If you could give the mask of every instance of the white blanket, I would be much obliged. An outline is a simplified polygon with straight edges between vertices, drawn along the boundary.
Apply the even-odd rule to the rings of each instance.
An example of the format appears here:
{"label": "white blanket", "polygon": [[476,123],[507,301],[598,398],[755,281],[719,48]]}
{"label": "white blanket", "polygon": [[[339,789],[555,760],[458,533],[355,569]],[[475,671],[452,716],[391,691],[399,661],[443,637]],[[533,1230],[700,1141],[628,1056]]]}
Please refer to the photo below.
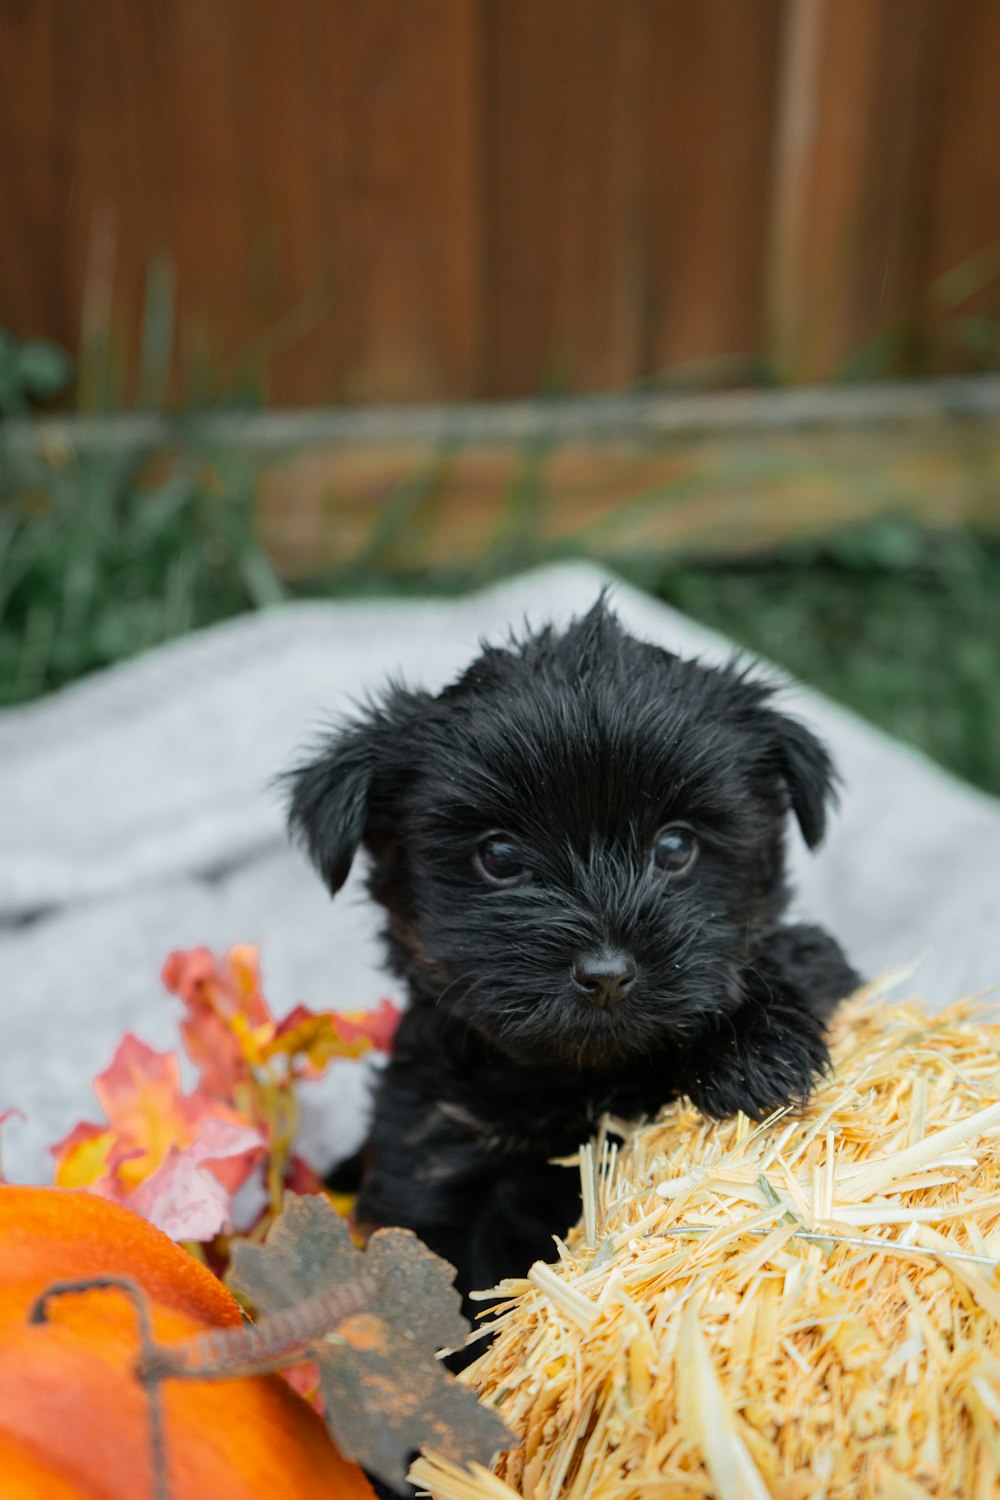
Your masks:
{"label": "white blanket", "polygon": [[[512,622],[562,620],[589,607],[607,576],[586,564],[540,570],[462,601],[295,605],[214,627],[0,717],[0,1110],[17,1105],[29,1118],[5,1126],[2,1161],[11,1180],[47,1180],[51,1168],[45,1148],[81,1117],[95,1117],[89,1079],[106,1065],[122,1032],[131,1029],[156,1046],[175,1046],[178,1005],[159,987],[159,966],[171,948],[253,941],[262,948],[266,994],[279,1012],[300,1000],[314,1007],[361,1008],[392,990],[380,971],[375,917],[361,893],[357,870],[334,903],[285,835],[281,796],[272,783],[325,723],[393,672],[434,689],[470,661],[482,636],[499,637]],[[789,690],[786,703],[826,737],[845,781],[842,806],[823,849],[812,857],[793,839],[798,911],[827,924],[866,974],[922,960],[909,986],[937,1005],[1000,982],[1000,803],[979,794],[813,693]],[[304,1146],[319,1165],[351,1148],[363,1127],[363,1070],[340,1064],[308,1100]],[[630,629],[680,652],[721,660],[732,647],[661,604],[618,583],[614,602]]]}

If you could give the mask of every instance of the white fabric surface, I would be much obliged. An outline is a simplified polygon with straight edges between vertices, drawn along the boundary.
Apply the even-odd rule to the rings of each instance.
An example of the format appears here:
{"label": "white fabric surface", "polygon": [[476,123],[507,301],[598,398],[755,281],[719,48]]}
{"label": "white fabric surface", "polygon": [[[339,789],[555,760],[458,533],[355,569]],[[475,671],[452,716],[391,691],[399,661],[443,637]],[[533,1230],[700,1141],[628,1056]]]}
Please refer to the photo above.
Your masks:
{"label": "white fabric surface", "polygon": [[[178,1005],[159,988],[159,966],[171,948],[253,941],[262,947],[266,994],[279,1012],[301,1000],[313,1006],[364,1007],[391,990],[380,972],[375,916],[361,896],[357,870],[335,903],[285,836],[280,793],[271,785],[323,725],[396,671],[415,684],[439,688],[471,659],[482,636],[498,638],[512,622],[562,620],[589,607],[607,576],[586,564],[543,569],[461,601],[297,605],[224,623],[0,717],[0,1110],[17,1105],[29,1118],[3,1130],[3,1167],[12,1181],[47,1180],[47,1145],[95,1109],[90,1084],[127,1028],[159,1047],[175,1045]],[[827,738],[845,782],[842,805],[823,850],[811,857],[793,837],[798,910],[828,925],[867,974],[922,960],[909,986],[939,1005],[1000,982],[1000,804],[973,791],[815,694],[789,689],[785,702]],[[351,1148],[362,1130],[364,1070],[341,1064],[307,1101],[305,1149],[319,1165]],[[732,647],[655,601],[616,583],[614,601],[628,628],[682,653],[722,660]]]}

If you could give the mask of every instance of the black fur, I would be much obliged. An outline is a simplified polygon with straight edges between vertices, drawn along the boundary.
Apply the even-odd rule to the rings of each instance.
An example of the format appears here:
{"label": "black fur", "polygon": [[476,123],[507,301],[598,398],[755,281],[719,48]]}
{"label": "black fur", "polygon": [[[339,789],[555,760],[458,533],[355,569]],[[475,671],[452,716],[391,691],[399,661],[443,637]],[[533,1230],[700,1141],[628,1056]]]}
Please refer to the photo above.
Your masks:
{"label": "black fur", "polygon": [[[483,653],[460,679],[437,697],[393,687],[360,721],[336,734],[313,762],[292,773],[290,822],[334,893],[342,885],[360,843],[370,854],[369,891],[385,907],[389,964],[410,990],[392,1058],[379,1080],[357,1207],[362,1223],[408,1225],[457,1266],[463,1292],[524,1271],[578,1215],[577,1175],[549,1163],[588,1138],[603,1112],[636,1117],[684,1093],[713,1117],[741,1110],[756,1118],[804,1098],[828,1061],[824,1029],[832,1009],[858,982],[835,941],[818,928],[780,925],[788,895],[784,872],[785,815],[791,810],[809,846],[820,842],[833,789],[832,763],[813,733],[775,709],[773,689],[734,667],[710,669],[629,637],[602,600],[562,635],[550,629]],[[611,951],[632,959],[636,977],[612,1003],[573,982],[574,963]],[[515,841],[524,863],[524,882],[497,889],[477,869],[474,854],[485,838],[502,832]],[[678,876],[656,869],[650,854],[659,829],[678,822],[697,834],[701,851],[692,869]]]}

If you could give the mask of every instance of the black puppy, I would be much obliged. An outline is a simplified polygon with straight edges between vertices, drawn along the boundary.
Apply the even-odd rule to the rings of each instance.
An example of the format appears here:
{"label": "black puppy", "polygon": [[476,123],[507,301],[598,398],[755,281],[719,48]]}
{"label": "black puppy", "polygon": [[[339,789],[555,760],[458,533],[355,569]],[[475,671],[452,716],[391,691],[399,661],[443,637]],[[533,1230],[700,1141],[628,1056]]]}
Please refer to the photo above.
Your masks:
{"label": "black puppy", "polygon": [[390,687],[380,705],[332,738],[315,761],[292,773],[290,820],[333,893],[342,886],[360,843],[370,854],[369,891],[386,908],[388,960],[411,994],[390,1062],[378,1081],[358,1203],[360,1222],[409,1227],[456,1266],[463,1293],[527,1271],[578,1214],[578,1180],[549,1161],[586,1141],[603,1112],[636,1117],[684,1093],[712,1117],[743,1111],[756,1118],[805,1098],[828,1060],[824,1023],[858,980],[834,940],[817,927],[780,925],[788,895],[784,873],[785,814],[791,809],[809,846],[821,841],[833,780],[831,761],[812,733],[773,707],[773,689],[734,667],[710,669],[629,637],[602,600],[562,635],[550,629],[484,654],[440,696]]}

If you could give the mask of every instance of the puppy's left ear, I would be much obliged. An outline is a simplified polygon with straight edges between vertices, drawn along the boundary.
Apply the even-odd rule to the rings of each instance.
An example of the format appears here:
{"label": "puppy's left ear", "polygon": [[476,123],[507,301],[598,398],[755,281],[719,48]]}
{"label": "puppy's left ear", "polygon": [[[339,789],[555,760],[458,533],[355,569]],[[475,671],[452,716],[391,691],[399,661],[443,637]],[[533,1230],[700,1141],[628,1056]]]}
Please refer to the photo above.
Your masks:
{"label": "puppy's left ear", "polygon": [[827,809],[836,801],[836,775],[830,756],[818,738],[801,723],[773,709],[765,709],[762,715],[766,722],[768,743],[767,758],[768,768],[776,772],[787,788],[790,803],[807,846],[814,849],[821,841],[825,833]]}
{"label": "puppy's left ear", "polygon": [[289,773],[287,779],[292,790],[288,806],[288,825],[292,836],[304,844],[313,863],[333,895],[343,886],[368,822],[370,797],[378,761],[379,740],[378,725],[371,722],[356,724],[330,739],[316,758]]}
{"label": "puppy's left ear", "polygon": [[288,805],[288,826],[293,837],[302,842],[333,895],[345,883],[359,845],[393,823],[399,794],[414,770],[411,737],[406,732],[427,696],[392,687],[381,705],[371,707],[363,717],[331,736],[314,759],[289,772],[285,779],[292,790]]}

